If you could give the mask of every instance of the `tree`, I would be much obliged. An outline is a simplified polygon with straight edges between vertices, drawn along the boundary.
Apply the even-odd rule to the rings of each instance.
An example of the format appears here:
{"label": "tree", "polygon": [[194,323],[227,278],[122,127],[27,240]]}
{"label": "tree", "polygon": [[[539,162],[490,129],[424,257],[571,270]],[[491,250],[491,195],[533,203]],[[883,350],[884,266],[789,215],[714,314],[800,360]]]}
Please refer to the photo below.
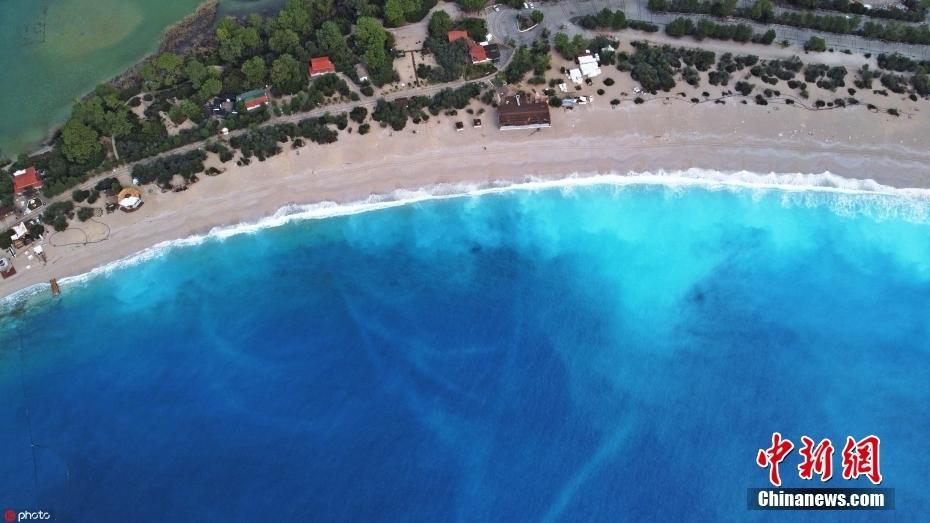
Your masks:
{"label": "tree", "polygon": [[311,8],[309,0],[287,0],[284,6],[275,18],[271,20],[271,25],[278,29],[288,30],[298,35],[306,35],[310,33],[311,27]]}
{"label": "tree", "polygon": [[385,49],[387,42],[387,34],[378,20],[370,17],[359,17],[356,27],[355,40],[357,52],[361,57],[364,64],[369,73],[372,83],[379,86],[394,80],[393,60]]}
{"label": "tree", "polygon": [[179,125],[187,120],[187,116],[186,112],[182,109],[180,105],[172,105],[169,109],[167,114],[171,120],[174,124]]}
{"label": "tree", "polygon": [[447,33],[453,29],[453,23],[451,18],[447,11],[439,10],[433,13],[428,24],[428,31],[430,35],[436,38],[446,38]]}
{"label": "tree", "polygon": [[758,22],[767,23],[772,21],[775,17],[774,9],[770,0],[757,0],[750,9],[750,18]]}
{"label": "tree", "polygon": [[192,121],[197,122],[203,119],[204,115],[203,110],[200,106],[190,100],[185,100],[181,102],[179,107],[185,116]]}
{"label": "tree", "polygon": [[912,84],[918,95],[925,96],[930,95],[930,78],[927,73],[920,69],[912,78]]}
{"label": "tree", "polygon": [[314,23],[319,24],[323,21],[330,18],[334,7],[334,0],[307,0],[309,3],[309,7],[311,19]]}
{"label": "tree", "polygon": [[344,69],[350,67],[355,61],[344,37],[337,24],[331,21],[328,21],[323,23],[316,33],[316,38],[318,47],[329,56],[337,68]]}
{"label": "tree", "polygon": [[688,18],[680,17],[675,19],[666,26],[665,31],[667,35],[677,38],[691,34],[695,31],[694,23]]}
{"label": "tree", "polygon": [[194,88],[199,89],[204,81],[208,78],[208,70],[201,62],[194,58],[190,58],[187,62],[185,69],[187,77],[191,82]]}
{"label": "tree", "polygon": [[462,9],[468,12],[474,12],[479,10],[483,8],[486,4],[486,0],[457,0]]}
{"label": "tree", "polygon": [[538,10],[533,10],[530,16],[531,19],[534,24],[538,24],[542,22],[544,18],[544,13]]}
{"label": "tree", "polygon": [[271,50],[277,54],[290,53],[295,51],[300,45],[300,39],[297,33],[288,29],[280,29],[274,31],[268,41],[268,45]]}
{"label": "tree", "polygon": [[235,19],[227,17],[220,21],[215,32],[219,46],[218,51],[220,56],[226,63],[237,64],[244,55],[257,49],[261,43],[260,35],[255,27],[246,27],[239,25]]}
{"label": "tree", "polygon": [[222,83],[218,78],[211,76],[202,83],[198,92],[198,94],[204,101],[219,94],[223,88]]}
{"label": "tree", "polygon": [[145,82],[147,88],[152,89],[159,89],[174,86],[182,76],[183,60],[179,55],[171,52],[165,52],[158,56],[153,60],[145,64],[139,72]]}
{"label": "tree", "polygon": [[249,59],[244,62],[241,69],[250,87],[255,87],[263,85],[267,74],[267,69],[265,61],[262,57],[256,56]]}
{"label": "tree", "polygon": [[271,81],[276,90],[285,94],[292,94],[300,90],[306,82],[306,71],[296,59],[289,54],[284,54],[273,61],[271,72]]}
{"label": "tree", "polygon": [[398,27],[404,24],[406,20],[406,14],[409,8],[410,0],[387,0],[384,5],[384,20],[387,25],[393,27]]}
{"label": "tree", "polygon": [[98,156],[101,150],[101,146],[98,133],[86,125],[73,118],[68,121],[62,131],[62,151],[67,159],[72,163],[81,165],[85,165]]}
{"label": "tree", "polygon": [[358,123],[363,123],[368,113],[367,108],[360,106],[353,108],[350,112],[349,117],[354,121]]}
{"label": "tree", "polygon": [[92,127],[99,129],[103,126],[106,113],[103,107],[103,100],[97,96],[91,96],[73,105],[71,118]]}
{"label": "tree", "polygon": [[588,43],[580,33],[570,40],[565,33],[559,32],[554,36],[553,45],[558,52],[565,58],[572,59],[582,53],[586,48]]}
{"label": "tree", "polygon": [[133,130],[133,126],[129,119],[128,111],[124,110],[106,113],[104,124],[104,132],[110,136],[112,149],[115,158],[119,161],[119,156],[116,144],[117,138],[128,135]]}
{"label": "tree", "polygon": [[805,44],[804,48],[808,51],[823,52],[827,50],[825,39],[817,36],[812,36]]}

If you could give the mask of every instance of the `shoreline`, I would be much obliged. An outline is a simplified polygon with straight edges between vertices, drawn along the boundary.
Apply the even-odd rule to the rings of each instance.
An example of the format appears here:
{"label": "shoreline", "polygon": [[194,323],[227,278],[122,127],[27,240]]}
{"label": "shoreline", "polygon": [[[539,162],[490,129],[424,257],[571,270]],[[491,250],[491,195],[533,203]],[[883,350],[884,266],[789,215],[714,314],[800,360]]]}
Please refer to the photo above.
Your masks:
{"label": "shoreline", "polygon": [[[922,118],[894,118],[852,109],[814,112],[772,106],[732,105],[724,109],[709,103],[682,111],[678,104],[630,105],[612,109],[604,102],[578,110],[553,112],[553,128],[540,131],[502,132],[492,125],[455,132],[452,118],[442,116],[399,132],[377,127],[369,134],[341,133],[337,143],[326,145],[313,144],[293,151],[286,143],[284,153],[249,166],[221,165],[227,171],[217,176],[203,176],[184,193],[162,193],[152,186],[142,186],[144,205],[132,214],[117,212],[84,223],[74,222],[66,232],[48,232],[43,242],[48,262],[15,258],[18,274],[0,282],[0,298],[30,287],[44,288],[53,277],[67,285],[69,279],[135,256],[166,242],[182,243],[220,228],[236,228],[281,216],[281,209],[335,204],[348,205],[426,193],[484,188],[529,181],[554,184],[591,183],[590,175],[641,173],[682,173],[694,168],[730,174],[730,180],[703,181],[708,185],[738,184],[769,189],[815,189],[906,198],[930,208],[930,179],[926,165],[930,164],[930,122]],[[652,174],[647,183],[661,183],[662,179]],[[745,172],[758,174],[751,186]],[[791,173],[779,179],[768,173]],[[743,173],[743,180],[734,179],[733,173]]]}
{"label": "shoreline", "polygon": [[[200,245],[208,241],[221,240],[244,234],[251,234],[301,221],[322,220],[372,212],[430,201],[450,199],[478,197],[522,191],[526,192],[595,187],[658,187],[670,189],[773,191],[798,194],[812,193],[900,199],[921,207],[923,219],[930,219],[930,188],[899,188],[883,185],[871,179],[846,178],[830,173],[777,173],[729,172],[691,168],[686,171],[629,173],[576,172],[550,178],[524,177],[483,182],[466,182],[428,186],[414,189],[399,189],[389,194],[371,194],[367,199],[342,202],[327,200],[307,204],[289,203],[256,220],[214,225],[204,232],[196,232],[188,236],[162,240],[141,250],[72,275],[67,275],[58,280],[63,288],[81,284],[119,269],[130,267],[166,254],[174,249]],[[0,297],[0,306],[9,306],[46,290],[46,283],[37,282]]]}

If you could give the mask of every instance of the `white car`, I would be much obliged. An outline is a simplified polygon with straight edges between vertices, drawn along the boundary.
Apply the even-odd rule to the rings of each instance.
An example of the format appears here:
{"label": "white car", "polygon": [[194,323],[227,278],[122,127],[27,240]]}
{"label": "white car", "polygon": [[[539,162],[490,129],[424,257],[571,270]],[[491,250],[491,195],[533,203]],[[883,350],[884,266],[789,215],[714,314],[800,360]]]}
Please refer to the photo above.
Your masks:
{"label": "white car", "polygon": [[494,7],[494,11],[498,12],[500,11],[500,7],[496,5]]}

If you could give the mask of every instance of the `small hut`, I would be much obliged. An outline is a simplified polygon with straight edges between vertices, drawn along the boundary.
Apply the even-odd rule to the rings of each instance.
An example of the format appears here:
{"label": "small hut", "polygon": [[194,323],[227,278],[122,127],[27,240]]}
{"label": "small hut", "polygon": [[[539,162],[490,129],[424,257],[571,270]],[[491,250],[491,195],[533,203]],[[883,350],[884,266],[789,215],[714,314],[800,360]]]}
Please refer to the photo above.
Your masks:
{"label": "small hut", "polygon": [[6,257],[0,257],[0,276],[5,279],[17,273],[10,259]]}
{"label": "small hut", "polygon": [[117,196],[117,201],[119,208],[125,212],[132,212],[138,209],[142,204],[142,194],[140,190],[134,187],[128,187],[121,190]]}

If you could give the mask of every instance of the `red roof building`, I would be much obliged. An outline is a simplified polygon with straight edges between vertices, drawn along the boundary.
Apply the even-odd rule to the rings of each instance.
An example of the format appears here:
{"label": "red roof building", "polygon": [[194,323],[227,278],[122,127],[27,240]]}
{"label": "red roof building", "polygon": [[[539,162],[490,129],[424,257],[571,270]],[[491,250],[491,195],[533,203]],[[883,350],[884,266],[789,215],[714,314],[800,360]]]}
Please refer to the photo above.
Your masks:
{"label": "red roof building", "polygon": [[266,95],[255,98],[249,99],[243,103],[244,108],[248,111],[258,108],[268,103],[269,99],[270,98]]}
{"label": "red roof building", "polygon": [[311,58],[309,66],[309,75],[312,77],[324,74],[332,73],[336,72],[335,66],[330,60],[328,56],[319,57]]}
{"label": "red roof building", "polygon": [[20,194],[31,189],[38,189],[42,188],[43,184],[38,174],[37,170],[33,167],[29,167],[29,168],[15,172],[14,175],[14,194]]}
{"label": "red roof building", "polygon": [[488,57],[484,47],[478,44],[473,42],[469,42],[468,47],[470,57],[473,64],[477,64],[487,62],[491,59]]}
{"label": "red roof building", "polygon": [[468,35],[467,31],[461,30],[454,30],[447,33],[449,43],[461,39],[468,39]]}

